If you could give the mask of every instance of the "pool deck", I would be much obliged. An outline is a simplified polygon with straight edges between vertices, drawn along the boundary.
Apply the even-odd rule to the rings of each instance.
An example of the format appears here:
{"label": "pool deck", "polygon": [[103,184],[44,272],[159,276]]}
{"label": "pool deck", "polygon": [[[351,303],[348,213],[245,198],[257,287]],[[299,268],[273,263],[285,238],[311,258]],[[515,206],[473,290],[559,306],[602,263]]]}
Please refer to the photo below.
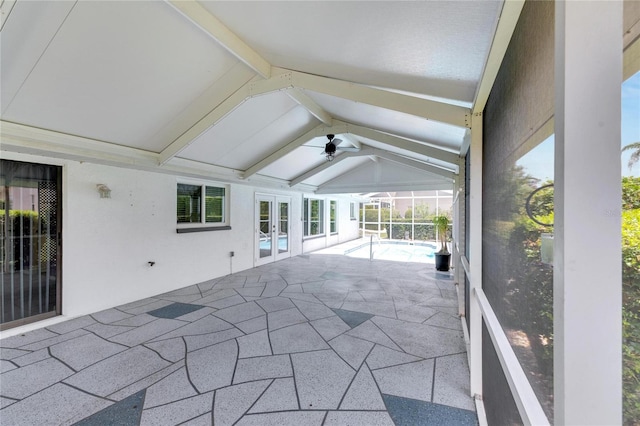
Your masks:
{"label": "pool deck", "polygon": [[[434,264],[435,260],[424,256],[420,256],[416,257],[406,253],[394,253],[389,251],[388,246],[407,247],[431,246],[435,248],[438,244],[434,241],[394,240],[380,240],[373,242],[374,260],[387,260],[403,262],[412,262],[429,263]],[[342,244],[319,250],[313,253],[320,254],[327,254],[346,255],[352,257],[365,258],[369,258],[369,250],[363,255],[361,251],[371,243],[368,237],[363,237]],[[385,247],[381,250],[379,244]],[[359,255],[352,254],[357,252]]]}
{"label": "pool deck", "polygon": [[474,400],[469,396],[469,376],[465,344],[457,309],[456,291],[450,276],[435,271],[433,265],[369,260],[314,253],[273,263],[0,340],[0,423],[10,425],[139,425],[348,425],[477,425]]}

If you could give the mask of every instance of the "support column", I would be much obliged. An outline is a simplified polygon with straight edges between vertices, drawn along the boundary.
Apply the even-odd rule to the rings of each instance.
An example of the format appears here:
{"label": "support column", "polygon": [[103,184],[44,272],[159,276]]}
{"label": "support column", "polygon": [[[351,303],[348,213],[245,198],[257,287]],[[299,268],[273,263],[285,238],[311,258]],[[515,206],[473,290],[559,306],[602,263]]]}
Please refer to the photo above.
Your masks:
{"label": "support column", "polygon": [[555,153],[554,302],[554,378],[555,424],[570,425],[622,424],[621,335],[621,160],[620,156],[622,59],[622,1],[556,1],[555,12],[555,99]]}
{"label": "support column", "polygon": [[459,171],[454,188],[454,196],[457,200],[455,212],[456,240],[456,250],[453,251],[455,260],[454,279],[458,286],[458,310],[460,315],[467,316],[465,305],[465,294],[466,288],[465,277],[465,273],[461,258],[465,254],[463,242],[465,238],[465,233],[460,231],[464,228],[464,211],[466,206],[464,189],[465,181],[465,160],[462,156],[458,162],[458,169]]}
{"label": "support column", "polygon": [[483,169],[482,165],[483,159],[483,118],[482,113],[474,113],[472,117],[470,153],[471,158],[470,175],[470,206],[469,233],[470,299],[469,317],[470,323],[470,370],[471,378],[470,387],[472,396],[482,396],[482,315],[473,288],[482,288],[482,175]]}

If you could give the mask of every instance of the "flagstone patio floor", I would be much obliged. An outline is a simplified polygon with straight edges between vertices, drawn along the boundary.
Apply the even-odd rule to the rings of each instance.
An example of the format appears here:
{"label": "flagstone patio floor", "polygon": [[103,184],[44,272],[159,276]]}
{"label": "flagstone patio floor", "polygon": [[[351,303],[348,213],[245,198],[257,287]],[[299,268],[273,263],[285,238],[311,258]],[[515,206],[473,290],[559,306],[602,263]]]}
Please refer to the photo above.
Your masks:
{"label": "flagstone patio floor", "polygon": [[469,371],[455,288],[450,275],[436,272],[433,265],[356,259],[338,255],[311,254],[280,261],[0,340],[0,423],[4,425],[277,425],[476,425],[475,403],[469,395]]}

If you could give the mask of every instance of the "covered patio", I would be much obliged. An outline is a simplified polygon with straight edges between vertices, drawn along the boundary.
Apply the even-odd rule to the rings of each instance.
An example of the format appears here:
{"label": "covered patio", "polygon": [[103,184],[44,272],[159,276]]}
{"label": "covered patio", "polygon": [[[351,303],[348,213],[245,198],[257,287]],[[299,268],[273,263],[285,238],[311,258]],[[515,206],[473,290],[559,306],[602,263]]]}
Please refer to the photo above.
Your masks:
{"label": "covered patio", "polygon": [[[1,423],[103,423],[112,416],[130,416],[136,423],[294,423],[442,423],[599,425],[622,423],[621,100],[621,83],[640,70],[640,1],[489,1],[46,1],[4,0],[0,2],[0,295]],[[359,238],[358,207],[376,193],[446,190],[452,193],[452,275],[440,278],[430,266],[380,263],[309,254]],[[396,221],[390,205],[389,227]]]}
{"label": "covered patio", "polygon": [[258,267],[1,340],[2,354],[2,423],[11,424],[102,425],[106,424],[271,425],[409,425],[477,425],[474,400],[470,395],[467,355],[458,308],[456,289],[451,274],[436,272],[432,264],[363,260],[337,255],[315,254],[294,257],[277,263]]}

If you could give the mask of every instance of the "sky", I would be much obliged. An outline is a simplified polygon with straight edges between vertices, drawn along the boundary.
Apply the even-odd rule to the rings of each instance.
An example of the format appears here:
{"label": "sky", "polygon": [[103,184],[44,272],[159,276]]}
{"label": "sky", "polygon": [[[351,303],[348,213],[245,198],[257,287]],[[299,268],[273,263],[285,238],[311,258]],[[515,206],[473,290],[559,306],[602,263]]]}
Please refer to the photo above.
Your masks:
{"label": "sky", "polygon": [[[640,142],[640,72],[637,72],[635,75],[625,81],[622,86],[622,141],[621,148],[631,143]],[[627,151],[622,154],[622,172],[623,176],[640,176],[640,162],[636,162],[633,168],[630,171],[627,165],[631,152]]]}
{"label": "sky", "polygon": [[[622,111],[621,134],[621,148],[629,144],[636,142],[640,142],[640,72],[637,73],[625,81],[622,86]],[[528,174],[539,179],[542,182],[553,178],[554,136],[552,135],[532,150],[519,159],[517,163],[525,168]],[[621,154],[622,175],[640,177],[640,162],[635,163],[631,170],[628,166],[628,161],[632,151],[628,151]]]}

